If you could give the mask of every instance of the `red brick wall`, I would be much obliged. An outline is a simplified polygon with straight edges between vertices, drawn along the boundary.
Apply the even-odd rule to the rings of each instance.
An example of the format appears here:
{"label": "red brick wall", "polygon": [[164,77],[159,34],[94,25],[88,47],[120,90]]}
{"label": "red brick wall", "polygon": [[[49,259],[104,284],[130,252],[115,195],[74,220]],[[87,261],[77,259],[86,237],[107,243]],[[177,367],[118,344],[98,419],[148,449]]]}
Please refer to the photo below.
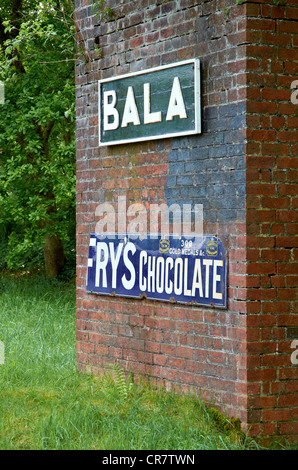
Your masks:
{"label": "red brick wall", "polygon": [[[193,390],[228,415],[240,416],[244,429],[251,427],[252,434],[298,436],[295,427],[294,387],[298,369],[290,361],[290,342],[297,328],[295,296],[297,283],[295,205],[296,198],[294,156],[297,149],[294,132],[298,106],[290,102],[290,86],[295,77],[293,55],[295,40],[294,6],[278,7],[262,2],[245,2],[242,6],[228,0],[219,8],[215,0],[198,3],[191,0],[162,2],[142,1],[121,3],[109,1],[114,13],[113,19],[100,22],[95,16],[88,0],[76,0],[76,20],[86,61],[79,54],[76,69],[77,99],[77,360],[79,369],[100,373],[108,363],[119,361],[124,368],[148,377],[157,384],[184,390]],[[158,302],[91,295],[85,292],[89,236],[96,224],[95,210],[100,202],[116,203],[119,195],[125,195],[128,202],[157,203],[188,202],[204,204],[204,233],[218,233],[229,255],[228,278],[228,310],[189,307]],[[98,148],[97,80],[195,57],[200,58],[202,66],[203,133],[199,136],[164,140],[102,148]],[[95,50],[95,38],[101,50],[100,57]]]}
{"label": "red brick wall", "polygon": [[298,3],[294,0],[286,1],[286,6],[277,6],[261,2],[247,4],[247,128],[246,132],[247,178],[247,303],[247,330],[248,392],[249,420],[254,434],[287,435],[293,440],[297,439],[298,425],[297,419],[298,407],[297,381],[298,375],[297,365],[291,364],[291,342],[298,337],[297,301],[298,267],[298,218],[297,207],[298,105],[291,102],[291,83],[298,77]]}

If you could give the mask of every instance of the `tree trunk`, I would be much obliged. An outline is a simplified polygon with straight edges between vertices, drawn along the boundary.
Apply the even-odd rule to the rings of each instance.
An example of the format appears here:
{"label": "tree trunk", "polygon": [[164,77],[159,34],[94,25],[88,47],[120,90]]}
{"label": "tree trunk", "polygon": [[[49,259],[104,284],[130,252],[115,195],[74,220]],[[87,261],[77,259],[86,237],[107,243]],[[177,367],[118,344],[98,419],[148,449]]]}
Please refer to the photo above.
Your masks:
{"label": "tree trunk", "polygon": [[64,252],[63,246],[61,240],[55,235],[46,235],[45,237],[44,252],[44,256],[46,272],[47,276],[54,278],[58,276],[62,271],[65,264],[66,258]]}

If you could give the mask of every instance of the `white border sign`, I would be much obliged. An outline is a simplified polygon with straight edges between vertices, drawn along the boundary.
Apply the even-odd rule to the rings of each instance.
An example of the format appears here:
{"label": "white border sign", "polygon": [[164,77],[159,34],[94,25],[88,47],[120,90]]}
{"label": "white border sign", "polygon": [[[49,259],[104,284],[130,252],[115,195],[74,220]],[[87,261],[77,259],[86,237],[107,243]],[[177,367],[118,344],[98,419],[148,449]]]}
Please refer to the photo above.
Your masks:
{"label": "white border sign", "polygon": [[200,78],[200,62],[198,58],[145,70],[98,81],[99,136],[99,146],[113,145],[188,135],[201,133],[201,107]]}

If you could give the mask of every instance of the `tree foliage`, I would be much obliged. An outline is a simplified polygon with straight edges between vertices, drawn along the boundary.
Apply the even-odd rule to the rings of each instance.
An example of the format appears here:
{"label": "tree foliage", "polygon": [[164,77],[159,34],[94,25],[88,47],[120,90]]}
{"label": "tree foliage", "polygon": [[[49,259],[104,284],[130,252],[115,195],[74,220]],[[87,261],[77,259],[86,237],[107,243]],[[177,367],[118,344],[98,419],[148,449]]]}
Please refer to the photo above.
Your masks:
{"label": "tree foliage", "polygon": [[10,269],[39,263],[43,256],[49,276],[57,276],[64,267],[66,258],[74,254],[75,239],[75,124],[74,71],[74,39],[73,2],[69,0],[1,0],[0,13],[0,80],[5,83],[5,103],[0,106],[0,224],[2,228],[2,252],[5,236],[7,241],[5,255],[0,253],[2,266],[6,264]]}

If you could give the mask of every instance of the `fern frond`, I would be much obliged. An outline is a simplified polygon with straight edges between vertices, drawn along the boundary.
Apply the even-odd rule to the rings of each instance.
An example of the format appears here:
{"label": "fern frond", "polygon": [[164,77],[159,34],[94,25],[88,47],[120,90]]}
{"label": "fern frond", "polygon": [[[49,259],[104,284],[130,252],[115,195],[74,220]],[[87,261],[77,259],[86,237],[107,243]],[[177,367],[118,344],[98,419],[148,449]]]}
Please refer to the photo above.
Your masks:
{"label": "fern frond", "polygon": [[119,364],[115,363],[115,364],[110,365],[111,369],[111,376],[115,387],[121,398],[125,400],[127,399],[130,391],[132,387],[132,383],[128,383],[126,377],[125,372],[121,366]]}

